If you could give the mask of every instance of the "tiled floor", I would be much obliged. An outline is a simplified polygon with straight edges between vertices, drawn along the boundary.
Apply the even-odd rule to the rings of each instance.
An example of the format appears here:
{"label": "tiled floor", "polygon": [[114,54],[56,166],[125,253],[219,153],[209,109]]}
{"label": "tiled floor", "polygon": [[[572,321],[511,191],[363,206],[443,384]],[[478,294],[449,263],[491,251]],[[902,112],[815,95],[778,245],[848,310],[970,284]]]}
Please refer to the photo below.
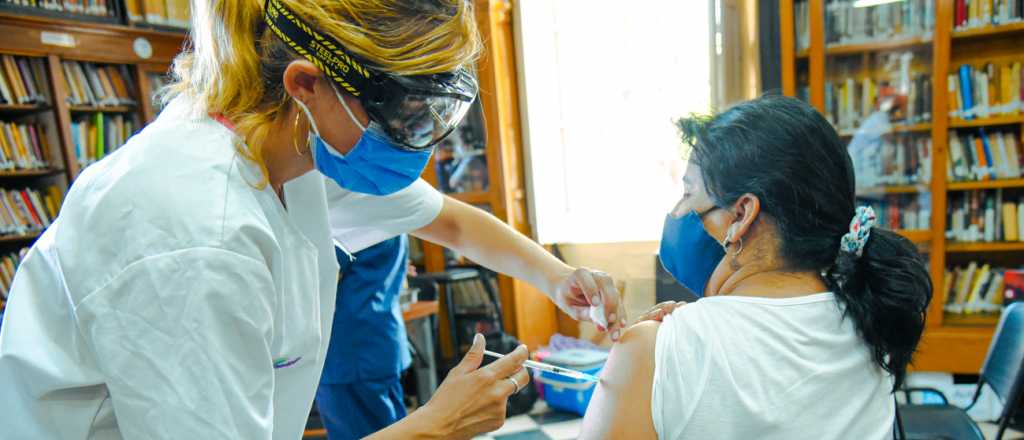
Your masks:
{"label": "tiled floor", "polygon": [[508,419],[502,428],[486,435],[477,437],[473,440],[575,440],[579,434],[582,418],[577,414],[558,411],[548,408],[543,401],[539,401],[529,414],[517,416]]}

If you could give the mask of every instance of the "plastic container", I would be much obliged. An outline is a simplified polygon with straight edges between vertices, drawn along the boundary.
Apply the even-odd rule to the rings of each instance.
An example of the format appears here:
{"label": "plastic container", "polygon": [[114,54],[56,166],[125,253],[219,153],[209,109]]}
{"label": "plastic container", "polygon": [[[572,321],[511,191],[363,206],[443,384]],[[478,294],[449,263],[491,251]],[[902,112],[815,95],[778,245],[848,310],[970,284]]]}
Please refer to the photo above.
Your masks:
{"label": "plastic container", "polygon": [[[572,412],[583,415],[586,410],[597,383],[595,382],[579,380],[544,371],[536,379],[538,383],[543,384],[543,396],[548,405],[553,408]],[[609,353],[600,350],[584,349],[570,349],[552,353],[544,358],[544,362],[572,369],[594,375],[598,375],[602,369]]]}

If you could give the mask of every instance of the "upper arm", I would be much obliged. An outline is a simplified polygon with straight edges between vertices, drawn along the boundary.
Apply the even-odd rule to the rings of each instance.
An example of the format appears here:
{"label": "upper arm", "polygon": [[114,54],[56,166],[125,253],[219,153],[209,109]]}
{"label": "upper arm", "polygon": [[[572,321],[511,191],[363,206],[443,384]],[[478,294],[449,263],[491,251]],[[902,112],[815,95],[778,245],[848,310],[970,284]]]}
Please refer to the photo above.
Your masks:
{"label": "upper arm", "polygon": [[274,302],[274,283],[265,264],[239,254],[215,248],[194,248],[152,256],[129,265],[103,287],[84,298],[75,311],[81,333],[92,351],[98,368],[103,375],[122,434],[127,438],[230,438],[269,439],[273,431],[273,405],[274,375],[271,345]]}
{"label": "upper arm", "polygon": [[583,422],[580,439],[626,438],[635,439],[653,439],[657,438],[651,413],[652,388],[655,362],[655,344],[659,323],[650,321],[639,323],[627,329],[620,340],[614,346],[601,374],[601,379],[592,397]]}
{"label": "upper arm", "polygon": [[435,221],[439,216],[445,203],[444,196],[423,179],[419,179],[404,189],[389,195],[379,196],[355,193],[342,189],[333,181],[328,178],[325,186],[328,205],[330,227],[332,236],[346,251],[354,253],[401,234],[413,232]]}

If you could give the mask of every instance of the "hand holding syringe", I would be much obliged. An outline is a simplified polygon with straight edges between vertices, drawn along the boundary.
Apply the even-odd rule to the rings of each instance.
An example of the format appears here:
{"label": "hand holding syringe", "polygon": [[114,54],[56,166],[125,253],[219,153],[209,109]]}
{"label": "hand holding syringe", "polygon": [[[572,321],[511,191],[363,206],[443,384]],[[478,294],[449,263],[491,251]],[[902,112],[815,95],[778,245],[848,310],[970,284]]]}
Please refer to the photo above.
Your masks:
{"label": "hand holding syringe", "polygon": [[[550,372],[556,374],[580,380],[591,381],[595,382],[599,381],[599,377],[578,371],[544,363],[530,360],[526,360],[524,363],[525,367],[537,370]],[[485,350],[484,354],[490,356],[497,358],[501,358],[505,356],[499,353]]]}

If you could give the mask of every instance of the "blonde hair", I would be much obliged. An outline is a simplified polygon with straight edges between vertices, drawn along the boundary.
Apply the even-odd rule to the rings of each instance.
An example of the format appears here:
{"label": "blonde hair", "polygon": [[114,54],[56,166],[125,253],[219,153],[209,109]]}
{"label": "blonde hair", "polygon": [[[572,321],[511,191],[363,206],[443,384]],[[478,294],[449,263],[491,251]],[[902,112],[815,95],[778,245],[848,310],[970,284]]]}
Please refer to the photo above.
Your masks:
{"label": "blonde hair", "polygon": [[[175,58],[172,73],[175,79],[161,94],[165,103],[180,95],[191,97],[193,114],[221,114],[232,122],[245,144],[237,146],[240,153],[261,167],[266,185],[267,171],[260,145],[279,120],[290,111],[291,101],[282,84],[282,75],[288,64],[298,57],[263,24],[263,0],[193,0],[192,10],[191,47]],[[298,16],[343,44],[348,51],[362,58],[373,68],[400,75],[430,74],[451,71],[474,61],[482,48],[470,0],[409,1],[405,0],[279,0]]]}

